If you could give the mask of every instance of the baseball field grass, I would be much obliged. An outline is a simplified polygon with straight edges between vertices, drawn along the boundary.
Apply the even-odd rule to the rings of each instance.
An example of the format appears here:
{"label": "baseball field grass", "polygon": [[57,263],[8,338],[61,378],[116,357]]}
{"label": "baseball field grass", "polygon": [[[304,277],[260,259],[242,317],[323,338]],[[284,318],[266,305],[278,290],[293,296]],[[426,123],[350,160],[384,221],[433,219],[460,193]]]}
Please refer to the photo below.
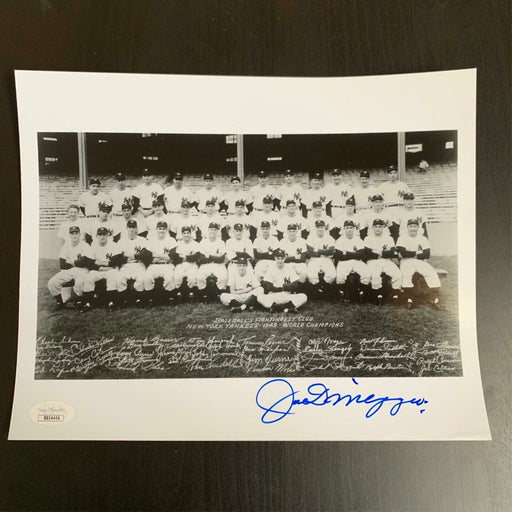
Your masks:
{"label": "baseball field grass", "polygon": [[264,311],[233,313],[220,304],[184,303],[175,307],[161,306],[145,309],[130,307],[109,312],[101,307],[82,314],[70,304],[60,311],[54,311],[54,301],[47,289],[48,279],[59,270],[57,261],[41,259],[39,265],[38,318],[35,378],[40,379],[190,378],[205,377],[331,376],[462,376],[458,322],[457,281],[457,257],[435,257],[430,261],[434,266],[446,270],[448,274],[441,279],[441,312],[423,304],[412,310],[388,305],[358,304],[327,301],[309,301],[296,315],[274,314]]}

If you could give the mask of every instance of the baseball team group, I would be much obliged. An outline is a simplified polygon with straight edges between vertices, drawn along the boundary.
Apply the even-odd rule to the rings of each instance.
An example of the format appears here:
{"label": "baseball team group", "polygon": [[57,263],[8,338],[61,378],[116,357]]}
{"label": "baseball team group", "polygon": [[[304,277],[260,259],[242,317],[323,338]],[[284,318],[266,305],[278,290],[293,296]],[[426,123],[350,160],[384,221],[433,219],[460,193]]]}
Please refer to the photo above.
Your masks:
{"label": "baseball team group", "polygon": [[[341,170],[332,170],[332,182],[324,186],[322,173],[312,174],[308,188],[297,182],[294,171],[286,170],[281,186],[270,185],[266,171],[258,172],[258,184],[245,191],[238,176],[232,176],[229,192],[216,188],[213,174],[204,174],[204,186],[194,190],[184,185],[182,173],[174,173],[165,189],[158,183],[150,170],[143,170],[139,185],[128,187],[124,173],[116,173],[116,186],[107,193],[96,178],[90,179],[88,190],[81,194],[78,203],[69,205],[67,219],[61,224],[58,234],[61,244],[59,259],[60,270],[48,282],[48,289],[55,300],[57,309],[64,307],[74,291],[76,308],[82,312],[105,305],[108,311],[129,305],[148,307],[157,304],[173,305],[195,301],[220,302],[235,312],[263,309],[273,312],[294,313],[310,299],[388,304],[412,308],[425,301],[435,309],[440,309],[440,279],[429,261],[431,248],[424,214],[414,206],[415,199],[406,183],[399,180],[396,166],[387,170],[388,182],[373,184],[369,171],[361,171],[358,186],[344,184]],[[420,277],[424,286],[415,286]]]}

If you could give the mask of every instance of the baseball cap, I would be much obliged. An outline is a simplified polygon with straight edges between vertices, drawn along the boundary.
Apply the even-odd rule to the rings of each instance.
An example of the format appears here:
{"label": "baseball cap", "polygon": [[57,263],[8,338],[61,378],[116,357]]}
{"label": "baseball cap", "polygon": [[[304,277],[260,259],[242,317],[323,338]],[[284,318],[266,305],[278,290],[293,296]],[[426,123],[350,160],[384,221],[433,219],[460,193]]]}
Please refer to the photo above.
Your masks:
{"label": "baseball cap", "polygon": [[394,165],[392,165],[388,167],[387,172],[388,173],[392,172],[394,172],[392,171],[397,172],[397,167]]}
{"label": "baseball cap", "polygon": [[325,227],[325,225],[326,225],[324,220],[320,219],[321,220],[316,220],[315,222],[315,226],[318,227]]}
{"label": "baseball cap", "polygon": [[271,228],[269,227],[271,226],[269,221],[264,220],[264,221],[261,222],[261,227]]}
{"label": "baseball cap", "polygon": [[79,226],[70,226],[69,229],[69,233],[73,233],[80,232],[80,230]]}
{"label": "baseball cap", "polygon": [[275,250],[273,254],[274,256],[274,258],[281,257],[285,257],[286,253],[285,255],[285,251],[279,248]]}
{"label": "baseball cap", "polygon": [[266,171],[262,170],[258,172],[258,177],[262,177],[261,178],[268,176],[267,175]]}
{"label": "baseball cap", "polygon": [[371,199],[372,202],[377,201],[381,201],[383,200],[383,196],[380,194],[376,194],[372,196]]}
{"label": "baseball cap", "polygon": [[107,204],[103,202],[101,202],[100,204],[99,202],[98,209],[101,211],[106,212],[110,212],[112,208],[112,206]]}
{"label": "baseball cap", "polygon": [[136,221],[132,219],[127,222],[127,226],[128,228],[132,228],[137,227],[137,223]]}
{"label": "baseball cap", "polygon": [[360,176],[361,178],[363,177],[368,178],[370,177],[370,173],[367,171],[365,170],[360,172]]}
{"label": "baseball cap", "polygon": [[419,223],[418,219],[412,218],[410,218],[407,223],[407,225],[416,224],[414,225],[419,225]]}
{"label": "baseball cap", "polygon": [[220,225],[218,223],[212,222],[210,222],[208,227],[209,229],[213,228],[218,230],[219,228],[220,230]]}
{"label": "baseball cap", "polygon": [[236,181],[240,182],[241,181],[239,176],[235,176],[231,177],[231,182],[235,182]]}
{"label": "baseball cap", "polygon": [[288,224],[287,229],[287,230],[291,230],[296,231],[298,228],[297,224],[293,223],[292,224]]}
{"label": "baseball cap", "polygon": [[206,174],[205,174],[203,179],[206,180],[212,180],[213,182],[213,178],[214,179],[212,174],[208,173]]}
{"label": "baseball cap", "polygon": [[385,221],[383,219],[375,218],[372,224],[374,226],[379,225],[383,226],[385,225]]}
{"label": "baseball cap", "polygon": [[89,184],[92,185],[101,185],[100,180],[96,178],[92,178],[89,180]]}
{"label": "baseball cap", "polygon": [[181,207],[184,208],[189,208],[191,207],[191,203],[188,200],[184,199],[181,203]]}
{"label": "baseball cap", "polygon": [[119,173],[116,173],[115,177],[117,181],[124,181],[126,178],[125,174],[121,172],[117,172]]}
{"label": "baseball cap", "polygon": [[355,197],[352,195],[351,197],[347,198],[346,203],[346,205],[354,205],[354,207],[356,203],[355,201]]}
{"label": "baseball cap", "polygon": [[176,172],[175,174],[174,172],[173,179],[176,180],[182,180],[183,178],[183,176],[181,172]]}
{"label": "baseball cap", "polygon": [[235,206],[245,206],[245,204],[246,204],[244,200],[240,199],[235,202]]}
{"label": "baseball cap", "polygon": [[414,199],[415,196],[414,195],[412,192],[406,192],[405,194],[404,192],[403,199]]}
{"label": "baseball cap", "polygon": [[121,207],[122,210],[131,210],[132,208],[131,204],[127,201],[124,201]]}
{"label": "baseball cap", "polygon": [[320,180],[322,179],[322,175],[318,172],[314,172],[311,178],[312,179],[316,179]]}
{"label": "baseball cap", "polygon": [[167,228],[168,226],[167,222],[163,221],[158,221],[160,222],[157,222],[156,226],[157,228],[164,227],[162,228]]}
{"label": "baseball cap", "polygon": [[289,169],[287,169],[284,174],[286,175],[284,176],[293,176],[295,174],[293,170]]}
{"label": "baseball cap", "polygon": [[236,260],[237,265],[238,264],[247,265],[248,260],[247,257],[243,256],[238,256]]}
{"label": "baseball cap", "polygon": [[191,233],[191,227],[189,226],[184,226],[181,228],[181,232],[183,233],[187,232]]}
{"label": "baseball cap", "polygon": [[321,201],[314,201],[312,205],[314,207],[322,207],[323,205]]}
{"label": "baseball cap", "polygon": [[270,196],[265,196],[262,201],[264,205],[265,204],[272,204],[273,202],[273,198]]}
{"label": "baseball cap", "polygon": [[153,200],[152,203],[153,206],[164,206],[164,201],[162,199],[158,198],[157,198]]}
{"label": "baseball cap", "polygon": [[213,199],[208,199],[205,203],[206,206],[212,206],[216,205],[216,201]]}
{"label": "baseball cap", "polygon": [[344,221],[344,227],[351,226],[351,227],[355,227],[355,223],[351,220],[350,221],[349,219]]}
{"label": "baseball cap", "polygon": [[336,169],[338,168],[334,169],[332,172],[332,175],[337,176],[341,174],[341,173],[340,169]]}
{"label": "baseball cap", "polygon": [[243,225],[240,223],[236,223],[236,225],[235,223],[233,227],[234,229],[234,230],[238,231],[242,231],[243,229]]}
{"label": "baseball cap", "polygon": [[108,234],[108,229],[105,227],[99,227],[97,230],[97,235],[103,235]]}
{"label": "baseball cap", "polygon": [[296,205],[296,201],[292,199],[288,199],[286,202],[286,206],[291,205],[289,204],[293,204]]}

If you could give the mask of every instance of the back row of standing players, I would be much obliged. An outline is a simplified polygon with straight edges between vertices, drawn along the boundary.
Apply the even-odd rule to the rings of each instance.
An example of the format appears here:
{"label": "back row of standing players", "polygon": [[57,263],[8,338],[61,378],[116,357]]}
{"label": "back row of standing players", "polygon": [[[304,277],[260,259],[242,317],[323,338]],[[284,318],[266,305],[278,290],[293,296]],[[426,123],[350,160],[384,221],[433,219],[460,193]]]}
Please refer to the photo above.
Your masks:
{"label": "back row of standing players", "polygon": [[[361,285],[373,290],[380,301],[381,272],[391,276],[393,294],[400,289],[403,275],[397,268],[387,267],[388,261],[379,262],[378,276],[372,277],[371,272],[356,265],[338,265],[338,277],[332,263],[335,244],[339,254],[353,255],[355,261],[367,259],[363,254],[369,244],[360,242],[368,236],[381,260],[399,256],[394,247],[399,236],[408,241],[407,256],[422,260],[429,258],[430,250],[425,222],[421,213],[414,206],[414,197],[405,183],[399,181],[396,167],[388,170],[389,180],[378,187],[370,183],[369,172],[363,171],[360,176],[361,186],[352,188],[342,182],[340,172],[335,169],[330,187],[323,187],[321,174],[313,174],[309,190],[295,182],[294,173],[286,170],[284,184],[277,188],[270,186],[265,171],[258,174],[259,183],[248,191],[243,190],[238,176],[231,179],[231,190],[224,193],[214,186],[213,175],[204,175],[205,186],[195,192],[184,185],[181,173],[174,174],[172,185],[164,189],[154,181],[150,172],[144,171],[141,184],[133,189],[125,186],[125,176],[119,172],[116,176],[118,184],[108,195],[101,191],[99,179],[91,179],[89,190],[80,196],[79,205],[70,206],[68,220],[63,223],[59,231],[60,238],[67,242],[72,228],[76,238],[76,227],[80,227],[80,236],[88,243],[94,242],[100,233],[115,242],[127,237],[128,227],[136,225],[138,238],[142,235],[149,240],[163,237],[162,230],[179,242],[189,235],[193,241],[209,240],[212,224],[222,231],[218,239],[226,241],[226,261],[244,263],[255,259],[255,255],[267,254],[264,258],[256,258],[256,276],[262,281],[274,254],[284,253],[286,263],[292,263],[299,281],[315,286],[337,282],[340,286],[339,293],[343,296],[345,282],[349,274],[358,274],[358,286],[361,294]],[[424,273],[428,283],[437,290],[439,286],[437,276],[431,267]],[[215,276],[220,291],[226,288],[228,276]],[[410,244],[410,225],[413,229],[415,238],[419,230],[419,237]],[[412,271],[418,271],[419,265],[412,265]],[[373,238],[376,233],[378,237],[374,245]],[[406,280],[408,285],[412,274]]]}

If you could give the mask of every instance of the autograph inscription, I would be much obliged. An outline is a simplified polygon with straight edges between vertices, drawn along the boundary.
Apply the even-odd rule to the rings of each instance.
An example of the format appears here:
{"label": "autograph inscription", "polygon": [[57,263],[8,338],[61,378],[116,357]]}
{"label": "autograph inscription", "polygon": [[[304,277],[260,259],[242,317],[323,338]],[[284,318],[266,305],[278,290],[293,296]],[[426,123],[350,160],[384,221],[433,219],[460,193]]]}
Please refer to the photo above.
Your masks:
{"label": "autograph inscription", "polygon": [[[414,398],[406,399],[402,397],[377,396],[372,393],[365,396],[361,394],[343,394],[331,391],[325,384],[319,382],[309,385],[307,389],[307,396],[299,398],[300,390],[295,390],[288,380],[277,378],[266,382],[259,389],[256,395],[256,405],[264,411],[260,421],[265,424],[271,424],[280,421],[289,415],[296,414],[291,410],[296,406],[324,406],[329,405],[333,406],[342,405],[346,407],[353,405],[362,405],[367,407],[365,418],[371,418],[381,410],[385,404],[389,404],[390,408],[388,412],[391,416],[396,416],[404,405],[408,404],[420,407],[429,402],[424,398]],[[354,385],[359,385],[355,378],[350,379]],[[419,412],[423,413],[426,409],[422,408]]]}

